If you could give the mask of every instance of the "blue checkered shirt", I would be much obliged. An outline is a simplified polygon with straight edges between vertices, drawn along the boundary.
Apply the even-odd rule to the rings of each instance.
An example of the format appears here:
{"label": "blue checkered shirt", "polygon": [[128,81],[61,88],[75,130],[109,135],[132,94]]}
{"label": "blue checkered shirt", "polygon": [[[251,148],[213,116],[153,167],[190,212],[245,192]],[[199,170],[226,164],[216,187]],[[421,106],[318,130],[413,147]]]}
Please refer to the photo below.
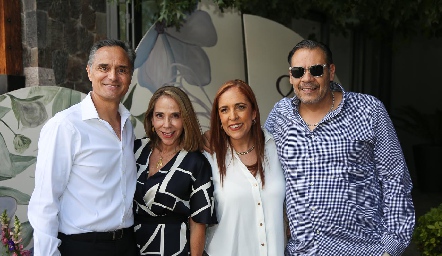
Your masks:
{"label": "blue checkered shirt", "polygon": [[343,99],[337,109],[327,114],[314,130],[310,131],[298,112],[299,98],[285,98],[276,103],[264,125],[273,134],[277,147],[277,152],[284,170],[286,179],[286,192],[287,212],[291,235],[286,248],[286,255],[371,255],[380,256],[384,251],[394,256],[400,255],[409,244],[415,222],[414,209],[411,196],[412,182],[393,125],[383,104],[375,97],[358,93],[345,92],[340,84],[332,82],[330,87],[335,91],[342,91]]}

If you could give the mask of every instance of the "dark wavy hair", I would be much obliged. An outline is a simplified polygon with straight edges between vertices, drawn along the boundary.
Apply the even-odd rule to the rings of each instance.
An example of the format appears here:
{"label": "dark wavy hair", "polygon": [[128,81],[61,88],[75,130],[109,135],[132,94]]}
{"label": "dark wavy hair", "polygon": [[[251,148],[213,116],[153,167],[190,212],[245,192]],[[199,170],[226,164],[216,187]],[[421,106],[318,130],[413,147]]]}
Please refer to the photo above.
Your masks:
{"label": "dark wavy hair", "polygon": [[257,162],[258,170],[257,172],[261,179],[263,187],[265,183],[265,177],[263,165],[264,163],[264,147],[265,141],[264,134],[261,128],[260,113],[255,95],[251,87],[242,80],[237,79],[228,81],[220,87],[214,99],[211,114],[210,135],[211,133],[210,142],[211,147],[216,154],[218,167],[220,173],[221,185],[226,174],[226,164],[225,162],[227,150],[227,145],[230,145],[233,155],[233,148],[230,143],[230,138],[224,131],[221,126],[221,122],[218,109],[219,107],[219,100],[221,95],[232,88],[238,88],[251,104],[252,110],[256,112],[255,124],[251,126],[250,132],[252,137],[255,141],[255,148],[257,155]]}

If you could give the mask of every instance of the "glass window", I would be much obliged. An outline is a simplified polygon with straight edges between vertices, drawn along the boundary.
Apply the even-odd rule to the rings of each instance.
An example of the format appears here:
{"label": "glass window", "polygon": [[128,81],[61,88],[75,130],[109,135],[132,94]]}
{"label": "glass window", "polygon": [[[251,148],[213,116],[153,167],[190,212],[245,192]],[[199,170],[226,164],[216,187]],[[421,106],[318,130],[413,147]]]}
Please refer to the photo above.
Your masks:
{"label": "glass window", "polygon": [[130,43],[133,48],[135,49],[142,38],[148,30],[153,24],[153,15],[157,7],[155,1],[127,0],[114,0],[107,3],[108,37],[110,38],[119,39]]}

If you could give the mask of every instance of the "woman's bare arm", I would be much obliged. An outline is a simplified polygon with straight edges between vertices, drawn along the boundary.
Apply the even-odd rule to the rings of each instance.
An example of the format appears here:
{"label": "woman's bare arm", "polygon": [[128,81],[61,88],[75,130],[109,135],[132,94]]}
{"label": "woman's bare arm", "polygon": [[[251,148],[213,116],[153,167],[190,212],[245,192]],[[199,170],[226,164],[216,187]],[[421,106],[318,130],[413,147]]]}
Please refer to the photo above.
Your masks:
{"label": "woman's bare arm", "polygon": [[200,256],[203,254],[205,243],[205,235],[206,225],[200,223],[194,222],[191,217],[189,220],[190,228],[190,248],[191,256]]}

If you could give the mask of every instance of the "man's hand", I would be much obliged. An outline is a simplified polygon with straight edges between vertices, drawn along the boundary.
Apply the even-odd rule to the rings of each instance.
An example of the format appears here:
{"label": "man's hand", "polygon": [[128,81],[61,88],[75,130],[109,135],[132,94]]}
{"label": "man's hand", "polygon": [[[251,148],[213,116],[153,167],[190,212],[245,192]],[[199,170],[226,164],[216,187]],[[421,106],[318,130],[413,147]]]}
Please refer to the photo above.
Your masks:
{"label": "man's hand", "polygon": [[213,151],[211,147],[210,146],[210,141],[211,135],[209,130],[207,130],[207,131],[203,133],[203,138],[204,144],[203,149],[211,154],[213,154]]}

